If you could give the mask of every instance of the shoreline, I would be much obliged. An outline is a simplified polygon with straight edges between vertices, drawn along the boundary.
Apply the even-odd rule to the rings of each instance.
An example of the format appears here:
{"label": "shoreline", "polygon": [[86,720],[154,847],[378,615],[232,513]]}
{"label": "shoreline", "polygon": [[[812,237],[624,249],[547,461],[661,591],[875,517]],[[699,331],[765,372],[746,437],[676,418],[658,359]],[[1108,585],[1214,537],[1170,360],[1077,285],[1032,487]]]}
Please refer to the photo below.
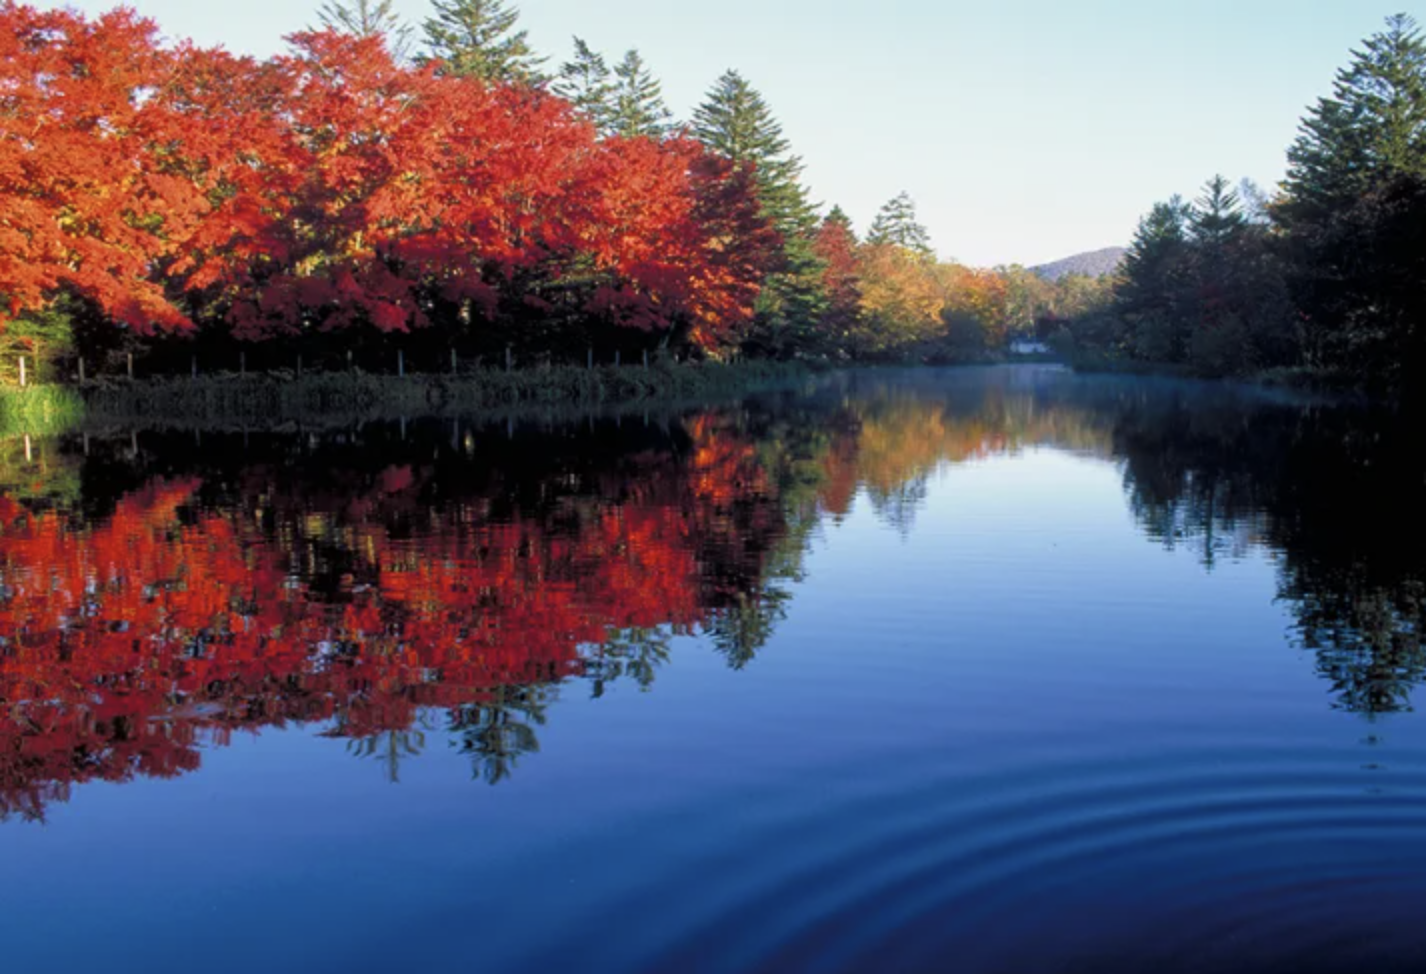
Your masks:
{"label": "shoreline", "polygon": [[1303,366],[1277,367],[1229,375],[1202,375],[1182,364],[1094,357],[1080,360],[1068,356],[1059,360],[1065,367],[1080,375],[1121,375],[1206,382],[1228,383],[1335,397],[1366,402],[1393,402],[1393,397],[1366,389],[1348,374]]}
{"label": "shoreline", "polygon": [[583,367],[567,366],[507,371],[491,369],[451,374],[376,375],[358,372],[260,373],[90,382],[83,385],[45,385],[0,389],[0,435],[57,435],[75,431],[126,427],[255,430],[295,424],[318,427],[419,416],[551,416],[594,409],[665,409],[773,390],[801,382],[816,374],[810,366],[792,363],[756,362],[731,364],[671,364]]}

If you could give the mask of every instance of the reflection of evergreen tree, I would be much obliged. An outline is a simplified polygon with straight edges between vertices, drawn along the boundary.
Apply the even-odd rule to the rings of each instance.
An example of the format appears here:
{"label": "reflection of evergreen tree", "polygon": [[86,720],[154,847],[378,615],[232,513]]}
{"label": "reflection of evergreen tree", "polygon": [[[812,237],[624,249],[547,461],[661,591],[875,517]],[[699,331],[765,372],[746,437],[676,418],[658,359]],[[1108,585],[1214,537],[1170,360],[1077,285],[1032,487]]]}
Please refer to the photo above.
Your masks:
{"label": "reflection of evergreen tree", "polygon": [[743,547],[735,563],[743,567],[739,579],[724,579],[718,590],[734,594],[719,601],[704,627],[714,646],[733,669],[744,669],[771,639],[778,625],[785,620],[793,595],[792,586],[803,581],[803,564],[812,536],[821,521],[819,494],[826,481],[825,458],[833,440],[827,430],[828,414],[823,410],[805,411],[791,406],[773,411],[752,410],[744,416],[742,430],[756,445],[756,464],[767,480],[767,497],[776,499],[776,531],[757,530],[759,523],[766,524],[766,505],[750,505],[741,512],[745,529],[739,536],[759,542],[756,548]]}
{"label": "reflection of evergreen tree", "polygon": [[535,728],[546,724],[548,706],[558,697],[556,688],[536,685],[502,687],[493,691],[491,700],[457,707],[450,712],[449,728],[461,753],[471,757],[474,778],[493,785],[510,777],[521,755],[539,752],[539,744]]}
{"label": "reflection of evergreen tree", "polygon": [[1421,641],[1421,628],[1426,621],[1426,576],[1405,580],[1393,590],[1373,586],[1345,571],[1329,581],[1300,569],[1284,579],[1282,597],[1294,606],[1301,645],[1316,653],[1318,672],[1331,683],[1339,708],[1370,715],[1411,709],[1410,692],[1426,678],[1426,654]]}
{"label": "reflection of evergreen tree", "polygon": [[715,648],[725,658],[732,669],[740,670],[746,667],[770,639],[777,625],[785,619],[790,593],[783,589],[771,588],[765,592],[751,595],[740,594],[734,603],[717,611],[707,628]]}
{"label": "reflection of evergreen tree", "polygon": [[1371,716],[1409,708],[1412,689],[1426,678],[1426,658],[1420,640],[1426,582],[1426,562],[1419,556],[1426,537],[1426,492],[1411,423],[1401,417],[1271,403],[1225,390],[1209,391],[1183,388],[1122,403],[1115,420],[1115,451],[1126,458],[1125,478],[1131,508],[1149,535],[1169,547],[1197,545],[1208,568],[1225,553],[1236,555],[1252,544],[1277,554],[1280,598],[1294,616],[1293,631],[1298,644],[1316,654],[1318,671],[1330,682],[1338,707]]}
{"label": "reflection of evergreen tree", "polygon": [[924,504],[928,495],[929,480],[925,474],[913,480],[903,482],[888,490],[872,490],[870,498],[874,510],[886,523],[904,536],[908,536],[914,527],[916,514]]}
{"label": "reflection of evergreen tree", "polygon": [[417,757],[424,751],[426,743],[425,733],[421,729],[414,728],[407,730],[393,730],[363,738],[348,741],[348,752],[360,758],[372,758],[383,762],[387,779],[391,784],[400,784],[400,762],[407,757]]}
{"label": "reflection of evergreen tree", "polygon": [[608,685],[622,679],[631,679],[643,690],[651,689],[658,669],[669,661],[673,634],[669,628],[633,628],[615,633],[601,645],[593,649],[585,667],[584,677],[592,686],[592,696],[597,699],[604,695]]}
{"label": "reflection of evergreen tree", "polygon": [[1242,552],[1245,535],[1255,534],[1274,470],[1274,453],[1259,451],[1249,458],[1240,453],[1251,442],[1292,437],[1292,411],[1266,412],[1246,398],[1229,393],[1213,398],[1188,393],[1187,387],[1149,397],[1136,397],[1120,402],[1114,428],[1115,451],[1128,459],[1125,477],[1130,509],[1150,537],[1167,547],[1198,546],[1205,567],[1211,569],[1220,556]]}

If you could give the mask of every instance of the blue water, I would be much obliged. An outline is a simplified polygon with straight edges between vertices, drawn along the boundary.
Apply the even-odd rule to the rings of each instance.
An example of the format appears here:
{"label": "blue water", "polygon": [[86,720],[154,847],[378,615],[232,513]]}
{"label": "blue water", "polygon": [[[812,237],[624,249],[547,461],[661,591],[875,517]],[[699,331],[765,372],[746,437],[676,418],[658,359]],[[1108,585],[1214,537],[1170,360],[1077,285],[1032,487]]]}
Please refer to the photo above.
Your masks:
{"label": "blue water", "polygon": [[[597,697],[583,663],[519,685],[547,699],[507,765],[462,750],[447,701],[403,689],[413,715],[365,736],[350,733],[346,699],[310,720],[236,714],[230,690],[174,690],[143,718],[166,730],[197,725],[194,768],[104,776],[74,769],[106,759],[91,746],[40,766],[10,761],[6,789],[73,780],[36,807],[13,800],[0,830],[0,963],[5,971],[531,971],[828,972],[1405,971],[1426,968],[1426,726],[1411,705],[1422,670],[1416,626],[1426,570],[1417,541],[1422,477],[1387,418],[1232,389],[1022,369],[826,378],[804,392],[680,415],[472,430],[473,448],[445,420],[293,444],[276,433],[250,457],[214,432],[195,450],[181,434],[125,435],[83,450],[73,438],[47,445],[45,477],[76,470],[81,487],[43,491],[18,475],[6,481],[14,506],[0,538],[0,597],[49,585],[43,564],[14,554],[47,518],[68,517],[67,545],[85,545],[134,493],[183,478],[199,483],[176,524],[232,524],[257,523],[240,550],[278,562],[303,605],[330,601],[322,560],[339,563],[353,601],[372,598],[354,579],[411,568],[391,555],[358,569],[361,530],[379,524],[393,551],[483,565],[497,547],[475,522],[539,524],[549,538],[511,545],[526,585],[595,588],[601,567],[560,554],[575,535],[657,514],[690,526],[667,536],[697,564],[692,611],[671,595],[653,679],[611,678]],[[89,618],[31,619],[0,641],[0,665],[16,670],[46,632],[112,625],[123,608],[99,595]],[[743,449],[728,496],[699,485],[699,450]],[[0,738],[13,755],[37,746],[22,714],[42,700],[4,699],[13,724]],[[443,626],[431,643],[465,640],[474,622],[446,604],[425,607]],[[763,634],[728,652],[729,617],[758,605]],[[619,606],[580,605],[616,642],[627,635]],[[837,449],[855,487],[849,506],[827,485]],[[173,632],[148,632],[127,616],[143,658]],[[634,532],[596,550],[618,560],[643,536]],[[262,700],[290,700],[292,685],[274,677]],[[388,628],[402,598],[394,588],[379,597]],[[311,639],[295,651],[326,660],[330,646]],[[497,629],[512,610],[481,603]],[[595,659],[600,646],[583,638],[577,658]],[[125,572],[95,555],[90,573]]]}

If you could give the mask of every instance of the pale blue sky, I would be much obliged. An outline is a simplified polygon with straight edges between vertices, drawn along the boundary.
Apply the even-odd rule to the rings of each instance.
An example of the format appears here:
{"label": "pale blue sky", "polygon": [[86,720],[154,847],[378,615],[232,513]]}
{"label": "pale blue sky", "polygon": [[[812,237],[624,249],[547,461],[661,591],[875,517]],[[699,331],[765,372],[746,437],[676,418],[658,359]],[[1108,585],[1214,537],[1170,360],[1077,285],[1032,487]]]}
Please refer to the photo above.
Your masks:
{"label": "pale blue sky", "polygon": [[[1127,241],[1141,212],[1174,192],[1189,195],[1214,172],[1271,185],[1282,177],[1285,151],[1304,107],[1326,92],[1349,50],[1400,9],[1426,20],[1419,0],[1230,0],[1021,0],[1015,3],[944,0],[739,0],[692,4],[653,0],[526,0],[518,5],[534,46],[556,64],[568,55],[573,34],[613,56],[636,45],[662,81],[671,107],[684,118],[723,69],[736,66],[766,96],[806,165],[806,178],[817,201],[841,204],[863,230],[882,202],[904,189],[912,194],[942,256],[977,264],[1035,263]],[[157,20],[167,34],[257,55],[279,50],[283,35],[313,22],[318,0],[131,0],[129,5]],[[428,0],[396,0],[413,22],[427,16]],[[107,0],[74,0],[66,5],[93,12],[114,6]]]}

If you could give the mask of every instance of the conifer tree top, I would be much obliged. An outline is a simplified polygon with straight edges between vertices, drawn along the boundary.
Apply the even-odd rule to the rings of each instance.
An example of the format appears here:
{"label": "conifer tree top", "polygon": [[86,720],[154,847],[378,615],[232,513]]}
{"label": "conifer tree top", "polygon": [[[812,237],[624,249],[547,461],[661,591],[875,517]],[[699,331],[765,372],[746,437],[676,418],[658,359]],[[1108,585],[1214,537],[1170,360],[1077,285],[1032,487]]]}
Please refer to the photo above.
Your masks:
{"label": "conifer tree top", "polygon": [[393,0],[328,0],[318,9],[318,18],[322,27],[361,38],[378,37],[383,39],[394,57],[402,60],[409,53],[411,42],[411,29],[400,20],[393,7]]}
{"label": "conifer tree top", "polygon": [[476,77],[489,81],[538,83],[544,80],[539,68],[544,59],[535,56],[528,43],[526,30],[514,30],[518,20],[518,9],[506,6],[503,0],[433,0],[434,15],[425,20],[423,27],[428,54],[426,59],[443,62],[443,70],[456,74]]}
{"label": "conifer tree top", "polygon": [[790,145],[766,101],[736,70],[729,70],[720,77],[693,115],[692,134],[712,150],[736,162],[754,167],[764,208],[784,236],[806,236],[815,228],[816,215],[800,180],[803,162],[792,154]]}
{"label": "conifer tree top", "polygon": [[908,192],[903,191],[883,206],[874,221],[868,234],[868,242],[877,245],[895,245],[924,256],[933,256],[928,230],[917,220],[915,204]]}
{"label": "conifer tree top", "polygon": [[1147,258],[1165,243],[1182,243],[1187,239],[1188,225],[1192,209],[1180,196],[1175,195],[1165,202],[1156,203],[1140,221],[1133,239],[1125,257],[1125,265],[1132,265]]}
{"label": "conifer tree top", "polygon": [[611,70],[603,55],[591,49],[582,39],[574,37],[574,59],[562,64],[553,89],[596,125],[602,135],[630,138],[639,137],[662,138],[672,129],[672,114],[663,100],[661,85],[652,75],[638,51],[631,48]]}
{"label": "conifer tree top", "polygon": [[609,68],[603,55],[591,49],[584,40],[576,36],[573,40],[574,52],[572,59],[561,65],[553,87],[554,93],[567,101],[592,122],[603,134],[608,132],[610,124],[609,116],[614,89]]}
{"label": "conifer tree top", "polygon": [[1194,239],[1208,245],[1221,245],[1231,240],[1245,228],[1247,222],[1242,210],[1241,199],[1223,175],[1215,175],[1205,186],[1203,193],[1192,208],[1188,220]]}
{"label": "conifer tree top", "polygon": [[1284,185],[1287,201],[1284,211],[1288,217],[1317,218],[1395,175],[1426,175],[1426,43],[1415,21],[1403,13],[1387,19],[1385,29],[1366,40],[1361,50],[1353,50],[1351,62],[1337,73],[1332,95],[1319,100],[1302,121],[1298,138],[1289,151],[1289,173]]}
{"label": "conifer tree top", "polygon": [[631,48],[613,71],[615,86],[610,127],[613,134],[625,137],[660,137],[667,133],[672,124],[672,114],[664,102],[660,83],[652,76],[638,51]]}
{"label": "conifer tree top", "polygon": [[794,165],[800,173],[800,162],[789,155],[790,146],[765,100],[736,70],[729,70],[718,79],[702,104],[693,113],[693,133],[704,144],[736,162],[751,162],[761,166],[780,160]]}

